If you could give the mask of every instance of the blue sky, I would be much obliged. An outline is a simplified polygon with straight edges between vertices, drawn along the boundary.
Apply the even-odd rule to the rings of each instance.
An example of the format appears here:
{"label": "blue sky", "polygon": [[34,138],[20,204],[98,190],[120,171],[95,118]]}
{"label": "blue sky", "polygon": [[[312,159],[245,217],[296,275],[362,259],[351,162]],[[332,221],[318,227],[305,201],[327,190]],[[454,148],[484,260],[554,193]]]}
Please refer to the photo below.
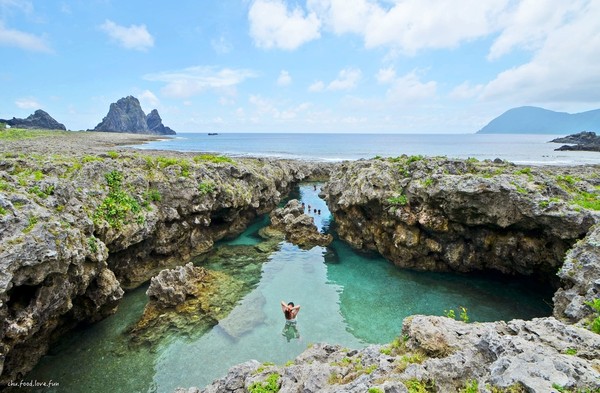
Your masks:
{"label": "blue sky", "polygon": [[176,2],[125,0],[0,0],[0,84],[0,118],[25,117],[40,107],[72,130],[94,128],[106,114],[110,103],[130,94],[139,98],[145,111],[157,108],[165,124],[179,132],[335,132],[468,133],[477,131],[494,117],[515,106],[533,105],[559,111],[576,112],[600,108],[600,1],[594,0],[314,0],[181,0]]}

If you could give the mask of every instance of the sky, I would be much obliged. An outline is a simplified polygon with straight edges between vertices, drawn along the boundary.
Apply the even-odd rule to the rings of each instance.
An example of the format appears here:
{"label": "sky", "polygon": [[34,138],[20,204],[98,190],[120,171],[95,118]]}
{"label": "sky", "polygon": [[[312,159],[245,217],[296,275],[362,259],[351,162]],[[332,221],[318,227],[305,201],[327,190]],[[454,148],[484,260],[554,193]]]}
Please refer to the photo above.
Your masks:
{"label": "sky", "polygon": [[129,95],[137,97],[146,113],[157,108],[165,125],[179,132],[285,132],[434,133],[473,133],[510,108],[528,105],[572,113],[600,108],[600,0],[187,0],[169,1],[111,0],[0,0],[0,118],[25,117],[41,108],[72,130],[93,129],[107,113],[110,103]]}

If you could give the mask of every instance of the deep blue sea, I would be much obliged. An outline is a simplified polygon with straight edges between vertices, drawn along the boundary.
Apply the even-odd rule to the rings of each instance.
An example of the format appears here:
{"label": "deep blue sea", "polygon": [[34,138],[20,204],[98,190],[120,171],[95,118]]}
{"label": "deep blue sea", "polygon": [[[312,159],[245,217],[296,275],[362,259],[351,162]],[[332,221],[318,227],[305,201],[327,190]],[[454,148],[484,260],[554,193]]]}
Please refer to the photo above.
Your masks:
{"label": "deep blue sea", "polygon": [[391,157],[402,155],[446,156],[450,158],[476,158],[480,160],[498,158],[525,165],[561,165],[600,164],[600,152],[553,151],[561,145],[547,142],[561,135],[495,134],[346,134],[252,133],[221,133],[217,135],[209,135],[205,133],[184,133],[170,139],[152,142],[136,147],[142,149],[152,149],[209,152],[235,156],[270,157],[327,161],[353,160],[378,156]]}

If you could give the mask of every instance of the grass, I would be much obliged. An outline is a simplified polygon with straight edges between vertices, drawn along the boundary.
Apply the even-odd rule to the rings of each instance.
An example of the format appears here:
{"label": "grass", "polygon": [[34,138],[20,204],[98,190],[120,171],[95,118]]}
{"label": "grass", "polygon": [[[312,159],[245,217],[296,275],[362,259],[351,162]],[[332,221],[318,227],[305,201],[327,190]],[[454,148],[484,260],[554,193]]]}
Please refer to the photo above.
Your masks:
{"label": "grass", "polygon": [[2,216],[6,214],[7,214],[7,210],[4,207],[0,206],[0,216]]}
{"label": "grass", "polygon": [[573,202],[577,205],[581,207],[589,210],[593,210],[597,211],[600,210],[600,195],[596,193],[581,192],[574,198]]}
{"label": "grass", "polygon": [[465,387],[459,390],[459,393],[478,393],[479,391],[478,381],[476,380],[469,380],[465,385]]}
{"label": "grass", "polygon": [[107,222],[112,228],[119,229],[125,224],[130,223],[126,220],[134,214],[138,224],[143,223],[144,217],[139,214],[141,210],[140,204],[130,195],[122,190],[123,174],[116,169],[104,175],[109,189],[107,197],[103,200],[101,204],[96,210],[93,216],[94,223],[98,225],[103,220]]}
{"label": "grass", "polygon": [[13,128],[5,129],[0,129],[0,140],[5,141],[17,141],[19,140],[36,138],[52,136],[63,136],[69,132],[65,131],[48,130],[26,129]]}
{"label": "grass", "polygon": [[407,389],[409,393],[428,393],[436,391],[435,387],[435,383],[428,381],[421,381],[415,378],[404,381],[403,382]]}
{"label": "grass", "polygon": [[408,200],[406,196],[407,195],[401,194],[400,195],[395,197],[391,197],[387,199],[387,203],[394,206],[403,206],[408,204]]}
{"label": "grass", "polygon": [[235,161],[228,157],[222,156],[218,156],[210,154],[200,154],[202,155],[198,155],[193,158],[194,162],[199,163],[203,162],[220,163],[235,163],[233,162]]}
{"label": "grass", "polygon": [[38,222],[38,218],[36,216],[32,215],[31,214],[28,218],[28,225],[23,229],[23,233],[29,233],[35,226]]}
{"label": "grass", "polygon": [[94,236],[88,238],[88,246],[89,250],[93,253],[96,253],[98,250],[97,240]]}
{"label": "grass", "polygon": [[205,195],[213,193],[215,190],[215,184],[210,181],[206,181],[204,182],[199,183],[198,188],[200,195]]}
{"label": "grass", "polygon": [[596,298],[592,301],[585,302],[585,304],[594,310],[596,315],[595,316],[592,320],[588,326],[589,329],[594,332],[598,334],[600,334],[600,298]]}
{"label": "grass", "polygon": [[268,376],[264,382],[255,382],[251,384],[248,388],[249,393],[274,393],[278,392],[280,388],[279,384],[279,380],[280,376],[278,373],[273,373]]}

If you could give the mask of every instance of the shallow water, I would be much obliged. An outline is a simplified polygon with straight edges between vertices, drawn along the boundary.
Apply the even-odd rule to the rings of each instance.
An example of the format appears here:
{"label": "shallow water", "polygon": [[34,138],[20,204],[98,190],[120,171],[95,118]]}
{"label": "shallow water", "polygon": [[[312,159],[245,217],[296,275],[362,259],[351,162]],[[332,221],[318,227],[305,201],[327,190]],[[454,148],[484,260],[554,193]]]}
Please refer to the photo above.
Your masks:
{"label": "shallow water", "polygon": [[[246,293],[229,315],[214,326],[196,326],[197,333],[173,331],[150,348],[132,343],[125,331],[141,316],[146,300],[144,287],[127,294],[116,314],[97,324],[77,331],[61,341],[27,378],[61,383],[58,388],[43,392],[172,392],[176,387],[203,386],[224,375],[229,367],[250,359],[281,364],[293,359],[311,343],[326,342],[357,348],[373,343],[387,343],[400,334],[402,318],[415,313],[441,315],[449,308],[466,307],[472,321],[504,320],[549,315],[552,309],[543,299],[552,297],[550,289],[541,290],[526,281],[447,274],[411,272],[399,269],[380,257],[357,253],[337,239],[329,248],[318,247],[305,251],[284,241],[270,254],[259,270],[249,268],[239,261],[252,255],[253,247],[263,241],[255,234],[267,221],[263,217],[235,240],[221,243],[214,255],[197,259],[195,263],[229,274],[250,283],[252,289]],[[307,184],[300,187],[299,196],[308,205],[321,211],[321,215],[312,213],[319,228],[328,230],[331,218],[324,202],[318,198],[314,185]],[[279,304],[281,300],[292,301],[301,305],[297,326],[299,338],[283,336],[284,320]]]}

